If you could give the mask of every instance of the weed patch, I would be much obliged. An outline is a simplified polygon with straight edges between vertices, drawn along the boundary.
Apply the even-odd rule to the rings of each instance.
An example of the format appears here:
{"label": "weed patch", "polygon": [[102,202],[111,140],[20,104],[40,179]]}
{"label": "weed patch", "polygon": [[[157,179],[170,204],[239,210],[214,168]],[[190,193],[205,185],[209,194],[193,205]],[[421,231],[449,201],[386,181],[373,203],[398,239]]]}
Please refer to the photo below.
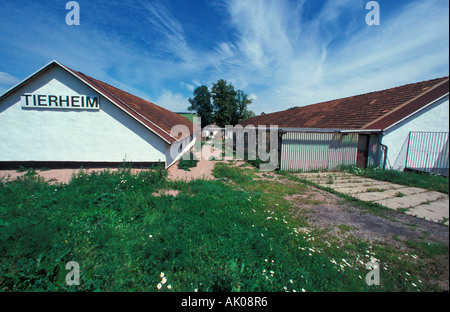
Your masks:
{"label": "weed patch", "polygon": [[199,160],[194,159],[194,156],[192,152],[190,152],[189,157],[189,159],[185,159],[181,158],[178,163],[178,168],[186,171],[190,171],[190,168],[195,168],[197,165],[199,161]]}
{"label": "weed patch", "polygon": [[[306,186],[300,183],[285,184],[254,179],[257,175],[252,168],[241,168],[225,163],[218,163],[213,173],[220,180],[168,181],[164,170],[148,170],[133,175],[129,169],[88,173],[82,170],[72,177],[69,184],[50,184],[37,176],[30,174],[12,181],[0,180],[0,291],[250,291],[394,291],[408,291],[436,289],[418,281],[416,264],[423,265],[421,257],[427,260],[442,256],[446,249],[442,246],[410,246],[418,250],[418,259],[403,256],[392,248],[375,245],[369,246],[359,240],[337,241],[329,232],[312,229],[305,219],[291,216],[292,204],[284,197],[304,194]],[[364,279],[366,274],[365,263],[377,257],[383,267],[382,286],[368,287]],[[66,264],[69,260],[79,262],[81,271],[80,286],[65,285]],[[178,190],[177,196],[170,195],[167,190]],[[341,231],[351,231],[349,227],[342,226]]]}

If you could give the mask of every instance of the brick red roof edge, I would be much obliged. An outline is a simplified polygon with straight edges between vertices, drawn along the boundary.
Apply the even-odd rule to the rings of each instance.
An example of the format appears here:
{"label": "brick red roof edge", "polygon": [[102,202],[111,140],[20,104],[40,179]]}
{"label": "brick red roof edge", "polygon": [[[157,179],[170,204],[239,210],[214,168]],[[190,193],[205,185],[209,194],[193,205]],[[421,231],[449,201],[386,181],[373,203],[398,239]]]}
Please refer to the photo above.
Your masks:
{"label": "brick red roof edge", "polygon": [[449,93],[449,79],[447,79],[421,94],[420,96],[408,102],[379,119],[365,126],[366,129],[370,128],[375,129],[385,129],[392,126],[398,122],[411,115],[433,102],[440,98]]}
{"label": "brick red roof edge", "polygon": [[130,115],[150,129],[170,144],[187,137],[189,135],[185,134],[175,137],[169,134],[173,126],[180,125],[188,127],[191,135],[193,132],[193,124],[186,118],[161,107],[155,104],[133,95],[82,73],[60,64],[62,66],[84,82],[97,90]]}
{"label": "brick red roof edge", "polygon": [[242,126],[253,125],[278,125],[279,127],[321,129],[346,129],[361,130],[376,129],[383,130],[421,109],[425,106],[449,92],[449,77],[443,77],[384,90],[364,94],[281,111],[254,117],[242,122]]}

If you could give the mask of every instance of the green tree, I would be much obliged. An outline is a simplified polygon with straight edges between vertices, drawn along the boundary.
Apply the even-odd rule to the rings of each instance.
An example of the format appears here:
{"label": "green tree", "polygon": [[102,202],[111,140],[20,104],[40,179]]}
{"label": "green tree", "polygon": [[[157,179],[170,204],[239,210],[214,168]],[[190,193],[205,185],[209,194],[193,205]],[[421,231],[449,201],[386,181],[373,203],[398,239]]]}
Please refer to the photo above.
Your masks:
{"label": "green tree", "polygon": [[193,111],[197,113],[201,119],[201,126],[202,128],[206,126],[210,125],[214,123],[214,113],[213,106],[211,102],[211,94],[209,91],[207,86],[201,85],[194,90],[193,94],[193,98],[189,98],[189,103],[191,104],[188,108],[189,111]]}
{"label": "green tree", "polygon": [[207,87],[203,85],[198,87],[194,90],[193,97],[189,99],[190,105],[188,108],[189,111],[195,111],[202,119],[202,128],[215,122],[220,127],[224,127],[227,125],[235,125],[255,115],[254,113],[247,108],[252,102],[247,95],[241,90],[236,91],[232,84],[223,79],[221,79],[212,84],[211,93]]}
{"label": "green tree", "polygon": [[228,84],[226,80],[221,79],[216,83],[214,83],[212,87],[211,92],[215,115],[215,120],[218,126],[223,127],[227,125],[232,125],[236,124],[236,115],[237,109],[236,92],[232,84]]}
{"label": "green tree", "polygon": [[249,96],[242,91],[243,90],[238,90],[236,94],[237,108],[236,115],[235,120],[236,118],[236,123],[234,124],[237,124],[251,117],[255,116],[255,115],[252,111],[247,109],[248,105],[249,105],[253,102],[247,97]]}

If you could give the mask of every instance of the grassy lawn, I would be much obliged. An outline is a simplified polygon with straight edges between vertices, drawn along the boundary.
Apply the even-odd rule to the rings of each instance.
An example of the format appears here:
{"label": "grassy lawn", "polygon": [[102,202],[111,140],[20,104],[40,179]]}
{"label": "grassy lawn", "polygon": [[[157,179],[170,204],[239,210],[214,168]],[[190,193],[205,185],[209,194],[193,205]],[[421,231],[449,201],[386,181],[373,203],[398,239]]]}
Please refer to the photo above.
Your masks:
{"label": "grassy lawn", "polygon": [[198,117],[198,115],[193,113],[192,114],[190,113],[181,113],[180,115],[184,117],[190,121],[193,122],[193,118],[196,117]]}
{"label": "grassy lawn", "polygon": [[[81,171],[67,184],[49,184],[32,173],[11,182],[0,181],[0,291],[7,291],[200,291],[276,291],[428,291],[443,290],[435,283],[446,273],[439,261],[449,255],[448,245],[411,242],[408,254],[389,245],[375,244],[354,238],[342,241],[328,231],[312,228],[306,218],[294,217],[291,212],[292,205],[285,196],[304,193],[308,186],[300,184],[284,184],[258,179],[254,168],[245,166],[239,167],[219,162],[214,169],[215,181],[196,180],[191,182],[166,180],[167,171],[151,170],[133,174],[127,169],[111,172],[89,173]],[[70,260],[78,262],[81,269],[80,286],[65,285],[66,265]],[[368,271],[365,264],[372,260],[380,263],[380,286],[368,286],[365,281]],[[178,196],[160,195],[162,190],[178,190]]]}

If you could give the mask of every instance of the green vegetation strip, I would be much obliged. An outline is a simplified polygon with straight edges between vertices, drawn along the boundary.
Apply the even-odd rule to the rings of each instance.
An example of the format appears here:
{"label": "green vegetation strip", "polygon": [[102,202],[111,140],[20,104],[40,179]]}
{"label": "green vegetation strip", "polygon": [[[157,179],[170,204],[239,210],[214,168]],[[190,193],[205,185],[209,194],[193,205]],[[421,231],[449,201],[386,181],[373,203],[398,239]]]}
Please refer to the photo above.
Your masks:
{"label": "green vegetation strip", "polygon": [[[133,175],[129,169],[88,173],[81,171],[67,184],[52,184],[31,173],[12,181],[0,180],[0,291],[230,291],[398,291],[441,290],[434,281],[442,277],[442,271],[424,269],[437,258],[448,256],[448,246],[439,244],[410,244],[417,252],[407,254],[390,246],[378,245],[352,238],[344,242],[331,235],[329,231],[311,229],[306,218],[291,216],[292,204],[284,198],[288,195],[304,193],[308,188],[303,184],[284,185],[272,182],[256,180],[255,170],[219,162],[214,170],[215,181],[196,180],[191,182],[167,181],[165,170],[148,170]],[[65,285],[66,265],[69,261],[78,261],[81,271],[80,285]],[[381,286],[368,286],[364,280],[369,272],[364,265],[371,261],[379,261]],[[163,195],[165,190],[178,190],[178,196]]]}

